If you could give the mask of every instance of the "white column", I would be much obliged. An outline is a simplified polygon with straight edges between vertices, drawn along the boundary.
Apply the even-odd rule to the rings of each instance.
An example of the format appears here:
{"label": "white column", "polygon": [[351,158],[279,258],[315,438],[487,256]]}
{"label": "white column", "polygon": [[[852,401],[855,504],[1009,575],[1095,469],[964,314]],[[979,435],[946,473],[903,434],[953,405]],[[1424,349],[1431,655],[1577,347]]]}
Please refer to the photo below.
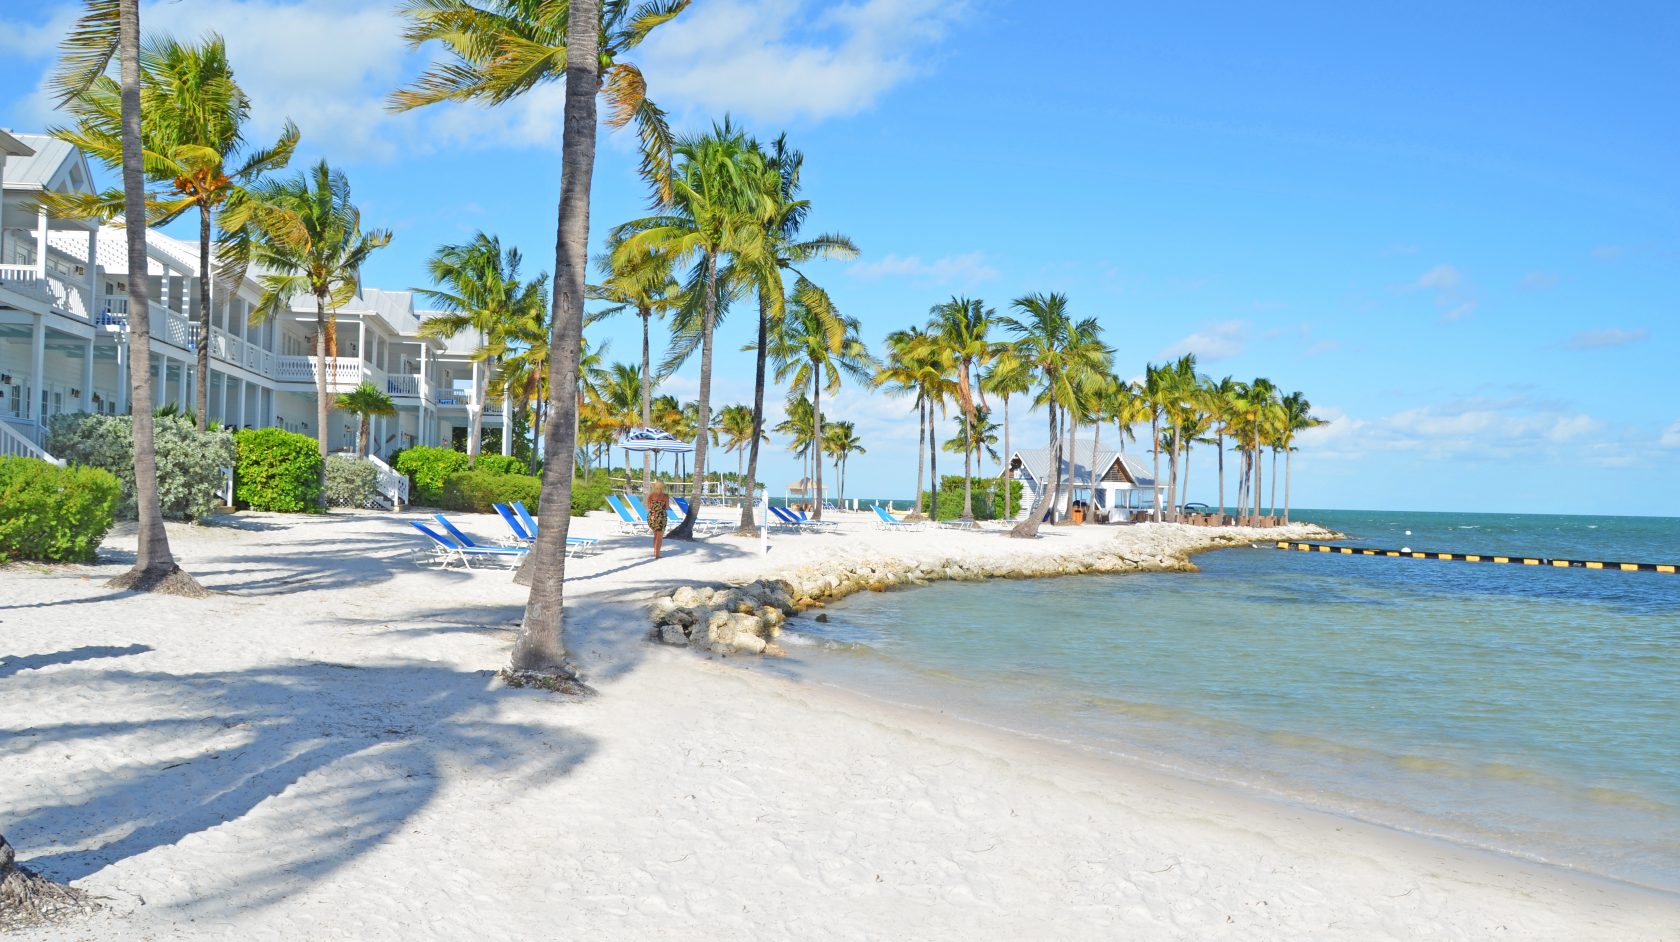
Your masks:
{"label": "white column", "polygon": [[84,345],[84,357],[81,388],[81,412],[92,412],[91,399],[92,395],[94,351],[95,347],[94,339],[89,338]]}
{"label": "white column", "polygon": [[116,348],[117,360],[116,377],[117,375],[116,406],[117,414],[125,414],[129,412],[129,402],[130,386],[128,373],[129,369],[129,358],[128,335],[126,329],[119,332]]}
{"label": "white column", "polygon": [[45,208],[41,208],[37,214],[36,243],[36,254],[34,262],[34,272],[38,281],[44,282],[47,268],[48,234],[49,215]]}
{"label": "white column", "polygon": [[180,408],[184,410],[188,408],[192,402],[189,392],[188,374],[190,361],[184,358],[181,363],[180,380],[178,386]]}
{"label": "white column", "polygon": [[[30,415],[34,417],[36,426],[43,437],[45,430],[45,418],[42,400],[45,387],[44,368],[45,314],[36,314],[33,321],[31,354],[32,372],[30,384]],[[45,216],[43,211],[43,232]]]}
{"label": "white column", "polygon": [[502,399],[502,431],[501,452],[502,456],[511,456],[513,443],[512,411],[510,391],[504,386],[504,391]]}
{"label": "white column", "polygon": [[240,378],[238,388],[237,402],[238,410],[237,417],[234,423],[235,428],[242,428],[247,424],[246,397],[248,381]]}
{"label": "white column", "polygon": [[102,286],[97,259],[97,244],[98,230],[97,225],[88,233],[87,248],[87,289],[88,293],[87,312],[90,320],[97,323],[100,314],[105,313],[101,298]]}

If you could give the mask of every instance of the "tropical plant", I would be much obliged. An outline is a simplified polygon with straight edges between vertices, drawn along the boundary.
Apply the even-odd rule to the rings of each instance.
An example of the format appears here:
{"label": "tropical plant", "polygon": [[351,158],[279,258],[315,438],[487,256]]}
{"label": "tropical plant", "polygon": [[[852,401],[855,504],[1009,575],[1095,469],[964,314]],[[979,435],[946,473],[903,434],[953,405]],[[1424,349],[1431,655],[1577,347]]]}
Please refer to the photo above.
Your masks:
{"label": "tropical plant", "polygon": [[0,456],[0,564],[17,558],[51,562],[94,563],[100,543],[112,525],[122,486],[114,475],[101,468],[78,466],[62,467],[36,458]]}
{"label": "tropical plant", "polygon": [[[223,502],[218,493],[225,483],[225,468],[234,465],[234,445],[227,431],[216,428],[200,432],[190,417],[158,410],[153,416],[157,506],[163,518],[200,521],[212,514]],[[118,519],[135,519],[139,513],[131,416],[73,413],[53,416],[49,423],[47,446],[52,454],[73,464],[102,468],[116,476],[123,490],[115,512]]]}
{"label": "tropical plant", "polygon": [[485,382],[482,378],[495,350],[504,349],[506,335],[535,319],[540,321],[547,301],[545,273],[526,283],[520,279],[521,256],[516,248],[502,249],[499,238],[478,231],[468,243],[441,245],[427,262],[428,275],[437,288],[414,290],[444,312],[421,320],[418,333],[421,338],[450,338],[470,330],[479,334],[480,346],[474,353],[473,390],[469,414],[467,453],[470,461],[476,461],[481,447]]}
{"label": "tropical plant", "polygon": [[[1032,374],[1020,357],[1013,343],[998,343],[992,365],[983,375],[980,383],[982,391],[1000,397],[1003,402],[1003,475],[1007,476],[1011,470],[1009,464],[1014,454],[1011,445],[1011,427],[1009,405],[1011,397],[1030,391],[1032,384]],[[1005,519],[1013,517],[1016,508],[1007,505],[1014,495],[1014,489],[1005,489],[1003,496],[1006,502],[1003,515]]]}
{"label": "tropical plant", "polygon": [[1224,459],[1224,438],[1231,433],[1237,412],[1236,406],[1238,384],[1228,375],[1217,381],[1205,380],[1200,392],[1200,407],[1209,417],[1217,451],[1218,467],[1219,521],[1223,522],[1225,518],[1226,501]]}
{"label": "tropical plant", "polygon": [[[996,312],[977,299],[954,297],[931,308],[929,330],[954,369],[956,399],[963,423],[962,439],[965,443],[973,441],[971,428],[977,420],[976,399],[984,406],[983,390],[977,390],[975,370],[984,367],[996,353],[996,344],[988,335]],[[964,447],[963,502],[962,520],[973,520],[972,483],[972,447]]]}
{"label": "tropical plant", "polygon": [[[50,83],[61,106],[83,96],[94,86],[115,57],[119,66],[120,160],[128,271],[147,271],[146,200],[142,123],[139,0],[87,0],[83,13],[61,44],[61,58]],[[198,583],[178,567],[170,549],[159,505],[150,369],[133,369],[129,371],[138,534],[134,566],[108,583],[113,588],[196,596],[207,594]],[[144,278],[128,278],[129,346],[130,362],[150,362],[149,300]]]}
{"label": "tropical plant", "polygon": [[1286,524],[1290,522],[1290,489],[1291,467],[1290,456],[1295,449],[1294,444],[1295,437],[1299,432],[1324,425],[1326,421],[1311,414],[1311,405],[1302,392],[1297,391],[1283,397],[1281,401],[1281,422],[1279,426],[1279,446],[1285,453],[1285,491],[1283,520]]}
{"label": "tropical plant", "polygon": [[[598,263],[606,277],[601,285],[586,287],[589,298],[612,302],[612,306],[597,312],[595,318],[608,317],[627,310],[634,311],[641,323],[642,341],[640,369],[640,425],[651,425],[651,403],[654,380],[651,362],[651,321],[674,310],[681,302],[681,286],[674,277],[670,257],[658,252],[620,258],[616,267],[610,250]],[[651,485],[652,453],[643,453],[643,489]]]}
{"label": "tropical plant", "polygon": [[907,519],[921,519],[923,511],[924,456],[928,447],[927,403],[924,386],[921,380],[923,360],[928,357],[932,347],[924,330],[918,326],[890,333],[886,339],[887,357],[873,380],[877,388],[885,388],[891,395],[900,396],[914,395],[917,408],[919,440],[916,463],[917,473],[916,493],[918,499]]}
{"label": "tropical plant", "polygon": [[323,459],[329,449],[328,415],[331,404],[328,392],[329,357],[336,357],[336,310],[359,291],[360,270],[372,252],[390,243],[390,230],[362,231],[359,210],[352,204],[348,178],[324,161],[286,181],[266,181],[255,188],[254,199],[269,209],[258,221],[252,258],[264,270],[259,279],[264,291],[251,317],[265,321],[288,311],[294,297],[311,296],[316,304],[316,347],[317,446]]}
{"label": "tropical plant", "polygon": [[377,494],[378,469],[370,462],[335,453],[327,456],[325,461],[326,501],[329,507],[345,507],[358,508],[367,507]]}
{"label": "tropical plant", "polygon": [[858,436],[853,422],[843,420],[826,423],[823,430],[823,449],[834,459],[838,488],[838,496],[842,506],[845,498],[846,469],[851,455],[868,453]]}
{"label": "tropical plant", "polygon": [[[747,479],[744,471],[743,460],[746,452],[752,445],[757,424],[751,407],[743,404],[731,404],[720,410],[718,429],[722,434],[722,446],[725,451],[733,451],[737,454],[738,464],[737,479],[744,483]],[[744,487],[742,494],[744,500],[751,502],[751,487]],[[758,437],[767,440],[768,436],[761,432]]]}
{"label": "tropical plant", "polygon": [[233,436],[238,455],[235,464],[235,495],[238,502],[256,510],[280,512],[316,512],[324,508],[324,458],[310,444],[309,437],[276,428],[242,429]]}
{"label": "tropical plant", "polygon": [[[147,223],[161,227],[196,209],[198,220],[198,334],[202,339],[210,335],[212,304],[211,250],[213,224],[223,228],[223,268],[236,279],[243,273],[245,234],[252,207],[243,204],[251,185],[288,162],[299,138],[297,128],[288,121],[273,146],[246,152],[243,130],[251,104],[235,80],[222,38],[212,33],[197,45],[184,44],[168,36],[151,36],[140,48],[141,142],[144,177],[155,187],[146,194]],[[75,120],[72,128],[53,127],[51,133],[115,170],[122,162],[121,88],[116,80],[101,74],[84,93],[68,100],[65,109]],[[43,204],[60,215],[109,221],[124,216],[125,191],[114,188],[95,193],[43,193]],[[196,412],[199,430],[207,428],[208,404],[209,344],[200,341],[197,345]]]}
{"label": "tropical plant", "polygon": [[395,415],[397,411],[391,397],[370,382],[364,381],[355,389],[338,395],[334,401],[334,407],[358,417],[358,430],[356,448],[356,456],[365,458],[368,454],[368,444],[371,417]]}

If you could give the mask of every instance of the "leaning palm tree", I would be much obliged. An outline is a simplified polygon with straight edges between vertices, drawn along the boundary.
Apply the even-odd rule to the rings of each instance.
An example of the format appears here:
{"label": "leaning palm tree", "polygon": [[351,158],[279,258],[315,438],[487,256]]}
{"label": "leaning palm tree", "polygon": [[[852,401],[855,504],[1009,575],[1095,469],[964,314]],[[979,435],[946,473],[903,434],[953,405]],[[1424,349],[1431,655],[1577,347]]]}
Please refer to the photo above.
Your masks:
{"label": "leaning palm tree", "polygon": [[[362,231],[359,210],[352,204],[348,178],[322,161],[290,180],[265,182],[255,189],[255,199],[271,209],[260,221],[251,258],[265,270],[259,279],[264,291],[251,317],[264,321],[289,310],[294,298],[311,297],[316,304],[316,380],[318,448],[323,458],[329,451],[328,415],[331,403],[327,393],[329,358],[336,356],[336,310],[359,292],[361,268],[371,254],[391,241],[390,230]],[[324,510],[325,490],[320,496]]]}
{"label": "leaning palm tree", "polygon": [[953,297],[931,309],[929,329],[954,366],[957,400],[963,424],[964,488],[962,521],[973,521],[972,480],[972,428],[977,419],[977,399],[983,407],[985,403],[983,390],[977,390],[976,370],[985,366],[996,353],[996,343],[987,335],[997,313],[978,299]]}
{"label": "leaning palm tree", "polygon": [[[736,264],[749,269],[760,263],[765,248],[758,216],[768,209],[766,175],[762,154],[745,135],[726,120],[707,133],[683,138],[675,147],[676,160],[670,176],[670,196],[659,207],[663,212],[627,222],[613,230],[614,265],[651,254],[667,255],[675,266],[693,265],[690,295],[699,297],[699,324],[679,325],[679,335],[699,344],[700,360],[699,395],[700,417],[693,455],[693,494],[700,495],[705,475],[713,357],[713,339],[719,312],[720,260],[731,256]],[[701,501],[695,499],[680,524],[666,535],[668,539],[691,540]],[[668,372],[693,345],[678,343],[679,356],[668,358],[663,371]]]}
{"label": "leaning palm tree", "polygon": [[[199,45],[184,44],[168,36],[152,36],[140,49],[143,165],[146,179],[155,186],[146,196],[147,223],[163,226],[196,209],[199,230],[198,329],[195,411],[199,430],[207,428],[209,355],[212,302],[212,226],[223,228],[223,277],[241,278],[251,212],[259,211],[244,199],[263,175],[288,163],[300,135],[289,120],[273,146],[246,152],[243,130],[251,102],[234,79],[222,38],[212,33]],[[65,109],[75,120],[71,128],[53,128],[51,133],[112,168],[120,167],[122,156],[121,90],[118,82],[102,74],[84,93],[67,101]],[[109,221],[124,216],[124,191],[115,187],[98,193],[48,193],[42,201],[58,214]]]}
{"label": "leaning palm tree", "polygon": [[813,518],[821,520],[823,489],[820,447],[823,434],[822,397],[825,391],[832,396],[840,387],[843,375],[862,383],[869,383],[879,366],[861,339],[859,321],[839,313],[827,293],[801,278],[785,304],[786,313],[771,332],[769,353],[777,382],[790,382],[790,401],[799,401],[809,390],[812,404],[813,480],[817,496]]}
{"label": "leaning palm tree", "polygon": [[[391,95],[391,108],[405,110],[445,101],[502,104],[552,80],[566,80],[551,342],[553,362],[549,407],[554,413],[571,412],[582,333],[591,182],[594,170],[598,93],[605,93],[611,107],[608,124],[617,128],[634,123],[641,139],[642,168],[664,187],[672,149],[663,113],[647,96],[641,71],[622,57],[685,8],[689,0],[652,0],[633,7],[625,0],[571,0],[565,3],[524,0],[408,0],[400,13],[409,21],[403,36],[416,48],[437,40],[452,58],[432,66],[412,86]],[[564,563],[569,517],[563,513],[539,533],[537,545],[517,579],[533,586],[511,661],[515,677],[534,673],[575,679],[576,673],[566,662],[563,640]],[[569,507],[572,477],[569,461],[549,460],[544,465],[543,494],[550,506]],[[573,454],[576,443],[574,422],[549,417],[544,452],[551,456]]]}
{"label": "leaning palm tree", "polygon": [[338,395],[334,401],[334,408],[350,413],[358,418],[357,456],[365,458],[368,454],[368,443],[371,417],[376,416],[390,416],[397,412],[390,396],[369,382],[364,381],[355,389]]}
{"label": "leaning palm tree", "polygon": [[[479,334],[480,352],[494,345],[500,335],[540,313],[540,307],[546,300],[544,275],[526,284],[520,277],[521,255],[515,247],[503,250],[498,238],[479,231],[469,243],[441,245],[427,262],[427,271],[437,289],[415,289],[415,293],[436,304],[443,313],[425,318],[419,325],[418,335],[422,338],[451,338],[469,330]],[[475,368],[467,447],[469,466],[476,463],[482,439],[484,389],[483,370]]]}
{"label": "leaning palm tree", "polygon": [[[128,271],[147,271],[146,202],[142,124],[139,0],[88,0],[83,13],[61,45],[61,60],[51,83],[61,105],[86,94],[106,71],[114,57],[119,60],[120,155]],[[195,596],[206,595],[202,587],[175,563],[164,527],[158,498],[152,386],[149,368],[129,369],[138,530],[138,545],[134,567],[108,582],[109,587]],[[129,352],[132,363],[147,364],[150,357],[150,327],[145,279],[128,278]]]}

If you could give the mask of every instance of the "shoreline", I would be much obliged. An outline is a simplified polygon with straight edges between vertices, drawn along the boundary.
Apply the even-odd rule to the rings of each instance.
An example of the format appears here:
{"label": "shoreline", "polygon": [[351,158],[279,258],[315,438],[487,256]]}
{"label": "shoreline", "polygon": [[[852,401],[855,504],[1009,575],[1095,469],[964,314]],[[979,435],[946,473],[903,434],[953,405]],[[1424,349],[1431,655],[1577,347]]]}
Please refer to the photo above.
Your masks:
{"label": "shoreline", "polygon": [[[0,750],[11,786],[0,792],[0,823],[24,862],[110,899],[105,914],[19,939],[549,937],[992,937],[1248,937],[1411,938],[1420,934],[1568,939],[1667,939],[1680,923],[1680,900],[1632,885],[1367,824],[957,717],[881,701],[810,676],[796,659],[714,658],[647,642],[647,604],[682,581],[740,582],[833,559],[938,556],[958,534],[877,533],[845,520],[842,535],[780,536],[769,560],[739,537],[680,545],[655,564],[644,537],[619,537],[601,516],[573,521],[579,535],[601,536],[604,552],[568,567],[568,639],[602,696],[582,700],[497,685],[525,594],[502,570],[464,575],[419,568],[402,515],[336,514],[306,519],[250,514],[217,527],[170,527],[184,566],[224,594],[199,601],[108,593],[100,581],[121,569],[132,535],[113,534],[101,565],[1,569]],[[1079,552],[1116,534],[1055,532],[1032,544],[1035,556]],[[1002,539],[958,544],[984,558],[1020,549]],[[460,518],[475,537],[496,532],[494,519]],[[418,903],[404,888],[429,887]]]}

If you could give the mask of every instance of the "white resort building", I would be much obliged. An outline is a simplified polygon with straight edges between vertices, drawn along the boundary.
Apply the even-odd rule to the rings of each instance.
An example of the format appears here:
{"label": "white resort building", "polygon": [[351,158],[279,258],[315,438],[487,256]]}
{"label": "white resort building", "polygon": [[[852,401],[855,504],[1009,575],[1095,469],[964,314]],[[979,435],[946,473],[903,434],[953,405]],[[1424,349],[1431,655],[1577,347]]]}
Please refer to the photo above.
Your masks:
{"label": "white resort building", "polygon": [[[93,182],[87,160],[79,150],[50,136],[0,133],[0,454],[42,454],[47,422],[55,414],[81,412],[128,414],[130,356],[127,325],[128,268],[125,229],[51,215],[39,206],[42,192],[90,192]],[[412,445],[448,445],[480,404],[486,369],[470,359],[480,337],[467,333],[446,341],[418,337],[419,322],[431,312],[415,309],[411,292],[364,288],[336,313],[339,356],[328,360],[328,395],[351,390],[365,380],[390,394],[398,414],[373,419],[368,450],[379,457]],[[209,337],[208,419],[233,427],[278,427],[315,437],[317,416],[314,299],[296,298],[289,313],[257,325],[249,320],[262,292],[253,272],[237,286],[213,281]],[[148,232],[146,286],[150,302],[151,358],[155,407],[194,408],[199,334],[198,246],[155,232]],[[355,448],[355,421],[346,412],[331,412],[328,446],[335,451]],[[506,425],[505,405],[482,417],[486,429]],[[503,435],[502,453],[510,453],[512,441]]]}

